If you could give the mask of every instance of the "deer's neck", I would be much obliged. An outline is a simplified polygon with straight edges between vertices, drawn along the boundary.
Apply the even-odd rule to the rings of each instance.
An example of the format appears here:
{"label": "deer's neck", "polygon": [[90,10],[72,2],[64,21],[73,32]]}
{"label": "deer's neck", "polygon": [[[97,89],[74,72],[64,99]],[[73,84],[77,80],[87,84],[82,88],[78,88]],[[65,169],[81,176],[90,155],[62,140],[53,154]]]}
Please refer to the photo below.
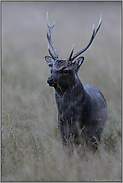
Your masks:
{"label": "deer's neck", "polygon": [[77,99],[80,100],[82,100],[82,98],[85,98],[85,91],[83,86],[78,76],[77,75],[75,82],[75,84],[69,87],[65,92],[63,91],[62,90],[60,87],[56,89],[55,90],[55,95],[56,103],[60,103],[64,100],[65,102],[65,100],[70,101],[75,101],[73,100],[77,101]]}

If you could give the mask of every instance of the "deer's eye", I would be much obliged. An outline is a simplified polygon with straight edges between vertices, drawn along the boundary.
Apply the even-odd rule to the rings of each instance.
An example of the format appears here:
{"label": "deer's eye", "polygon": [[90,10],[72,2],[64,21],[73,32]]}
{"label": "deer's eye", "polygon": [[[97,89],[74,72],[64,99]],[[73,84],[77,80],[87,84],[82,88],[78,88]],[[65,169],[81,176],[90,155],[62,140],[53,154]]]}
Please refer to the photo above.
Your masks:
{"label": "deer's eye", "polygon": [[68,74],[68,70],[66,69],[62,71],[64,72],[63,73],[67,75]]}

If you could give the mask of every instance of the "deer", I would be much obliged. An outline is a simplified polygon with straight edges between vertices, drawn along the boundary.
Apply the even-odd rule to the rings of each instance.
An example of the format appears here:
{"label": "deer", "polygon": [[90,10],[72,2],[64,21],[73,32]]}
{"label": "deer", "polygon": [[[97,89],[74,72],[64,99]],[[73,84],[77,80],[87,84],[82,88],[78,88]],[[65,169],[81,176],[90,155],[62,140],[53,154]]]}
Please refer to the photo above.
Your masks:
{"label": "deer", "polygon": [[[47,31],[46,35],[49,43],[48,46],[48,51],[51,56],[45,56],[45,59],[49,67],[51,67],[51,75],[47,78],[47,83],[50,87],[54,87],[54,92],[58,113],[58,128],[60,131],[63,147],[70,148],[73,150],[73,145],[79,147],[83,142],[95,152],[97,150],[101,140],[101,135],[103,131],[107,118],[107,104],[103,94],[100,89],[92,85],[86,84],[82,84],[78,76],[78,72],[84,60],[83,56],[77,57],[87,50],[92,43],[96,35],[100,28],[102,21],[102,16],[101,14],[100,19],[96,29],[93,23],[93,29],[91,37],[87,45],[80,51],[73,55],[74,45],[70,54],[67,59],[59,59],[58,54],[54,45],[51,38],[51,31],[55,24],[55,21],[52,26],[49,25],[48,12],[46,14]],[[50,46],[53,49],[51,51]]]}

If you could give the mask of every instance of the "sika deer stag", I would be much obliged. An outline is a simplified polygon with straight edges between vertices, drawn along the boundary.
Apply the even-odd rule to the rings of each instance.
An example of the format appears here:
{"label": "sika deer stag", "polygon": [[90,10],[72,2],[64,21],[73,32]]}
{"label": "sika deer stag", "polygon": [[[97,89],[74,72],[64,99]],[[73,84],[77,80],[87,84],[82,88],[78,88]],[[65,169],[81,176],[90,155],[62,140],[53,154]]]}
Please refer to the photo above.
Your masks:
{"label": "sika deer stag", "polygon": [[[97,87],[90,85],[86,84],[82,84],[78,76],[78,71],[84,60],[84,57],[77,58],[78,56],[88,49],[95,37],[101,25],[102,19],[101,15],[99,23],[96,29],[93,24],[93,30],[91,38],[89,42],[84,49],[80,50],[80,51],[73,55],[74,45],[68,59],[62,60],[58,59],[58,54],[55,48],[51,39],[51,33],[53,26],[54,28],[55,23],[51,26],[49,25],[48,18],[48,11],[46,15],[47,27],[47,38],[50,45],[54,53],[52,53],[48,44],[48,49],[50,56],[45,56],[45,60],[46,60],[49,67],[51,67],[51,76],[47,79],[47,83],[55,89],[55,98],[57,106],[58,112],[58,125],[61,135],[62,140],[64,147],[72,147],[72,144],[80,145],[83,140],[95,151],[98,147],[101,137],[102,132],[104,128],[107,118],[107,108],[106,101],[101,91]],[[75,57],[77,59],[74,61]]]}

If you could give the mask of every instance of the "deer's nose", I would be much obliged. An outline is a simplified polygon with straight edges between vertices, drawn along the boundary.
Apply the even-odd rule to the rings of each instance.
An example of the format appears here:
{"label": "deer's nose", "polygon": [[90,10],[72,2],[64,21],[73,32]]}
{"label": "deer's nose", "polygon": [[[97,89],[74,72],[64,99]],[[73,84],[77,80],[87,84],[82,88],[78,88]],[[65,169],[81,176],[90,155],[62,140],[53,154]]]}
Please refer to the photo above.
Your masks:
{"label": "deer's nose", "polygon": [[47,79],[47,83],[50,85],[48,86],[55,87],[57,86],[57,83],[53,81],[55,80],[51,77]]}
{"label": "deer's nose", "polygon": [[52,84],[53,84],[53,78],[49,78],[48,77],[47,82],[49,85]]}

